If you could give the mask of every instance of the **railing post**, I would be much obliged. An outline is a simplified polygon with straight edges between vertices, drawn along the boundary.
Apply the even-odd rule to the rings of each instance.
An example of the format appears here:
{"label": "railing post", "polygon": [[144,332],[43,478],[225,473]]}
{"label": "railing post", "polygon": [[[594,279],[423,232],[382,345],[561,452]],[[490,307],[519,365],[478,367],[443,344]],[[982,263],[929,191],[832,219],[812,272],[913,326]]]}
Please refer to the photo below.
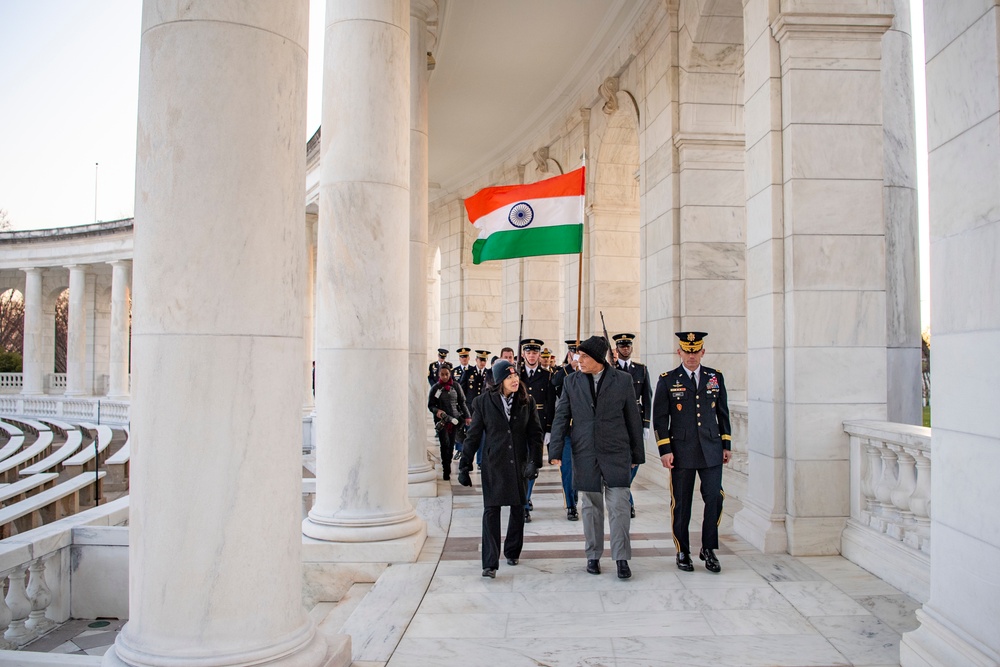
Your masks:
{"label": "railing post", "polygon": [[17,567],[8,575],[9,585],[6,600],[7,605],[12,615],[12,619],[3,637],[17,646],[22,646],[35,637],[35,633],[28,629],[25,624],[31,609],[31,603],[26,593],[25,584],[25,578],[26,572],[23,565]]}
{"label": "railing post", "polygon": [[866,503],[865,509],[862,515],[865,521],[866,525],[873,526],[873,520],[875,516],[877,503],[875,492],[881,473],[881,460],[878,447],[873,444],[871,440],[867,438],[863,440],[868,464],[867,474],[863,475],[863,485],[862,490]]}
{"label": "railing post", "polygon": [[897,483],[896,454],[883,443],[880,443],[879,453],[882,460],[881,476],[875,489],[875,495],[878,501],[877,506],[877,512],[878,518],[874,527],[881,532],[886,532],[889,524],[895,519],[896,510],[892,503],[891,494]]}
{"label": "railing post", "polygon": [[905,541],[911,547],[929,553],[930,532],[931,520],[931,463],[929,454],[922,452],[916,452],[915,456],[916,474],[916,484],[910,499],[910,507],[916,523],[916,527]]}
{"label": "railing post", "polygon": [[892,502],[899,513],[899,520],[894,529],[888,533],[902,542],[905,536],[914,523],[913,515],[910,509],[911,503],[911,497],[916,484],[915,459],[908,451],[901,446],[895,445],[891,447],[897,454],[898,465],[897,484],[891,495]]}
{"label": "railing post", "polygon": [[[3,594],[4,588],[4,584],[10,572],[0,573],[0,631],[6,632],[12,620],[13,615],[4,598]],[[12,649],[17,648],[15,644],[9,642],[0,635],[0,649]]]}
{"label": "railing post", "polygon": [[46,611],[52,600],[52,594],[45,580],[45,564],[43,558],[38,558],[31,563],[29,567],[30,579],[26,591],[31,604],[31,610],[25,623],[27,629],[38,635],[42,634],[54,626],[54,622],[46,617]]}

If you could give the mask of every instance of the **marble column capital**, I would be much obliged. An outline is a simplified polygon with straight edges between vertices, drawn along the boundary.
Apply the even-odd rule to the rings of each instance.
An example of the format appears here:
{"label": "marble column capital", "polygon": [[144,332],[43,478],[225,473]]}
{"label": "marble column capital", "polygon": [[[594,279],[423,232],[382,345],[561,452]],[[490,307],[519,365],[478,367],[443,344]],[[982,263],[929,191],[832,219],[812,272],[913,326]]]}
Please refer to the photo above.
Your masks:
{"label": "marble column capital", "polygon": [[803,37],[814,39],[827,39],[835,36],[867,34],[872,38],[878,38],[892,27],[893,17],[892,13],[872,13],[838,12],[832,13],[780,11],[772,22],[771,27],[774,38],[780,43],[790,38]]}
{"label": "marble column capital", "polygon": [[69,265],[64,265],[63,268],[71,272],[78,271],[86,273],[87,269],[89,265],[85,264],[71,264]]}
{"label": "marble column capital", "polygon": [[438,15],[439,9],[438,0],[410,0],[410,16],[427,23],[436,23],[438,19]]}
{"label": "marble column capital", "polygon": [[113,267],[119,266],[129,268],[132,266],[132,260],[128,259],[119,259],[115,260],[108,261],[105,263]]}
{"label": "marble column capital", "polygon": [[43,269],[39,267],[23,267],[18,270],[25,272],[27,274],[38,275],[42,273]]}

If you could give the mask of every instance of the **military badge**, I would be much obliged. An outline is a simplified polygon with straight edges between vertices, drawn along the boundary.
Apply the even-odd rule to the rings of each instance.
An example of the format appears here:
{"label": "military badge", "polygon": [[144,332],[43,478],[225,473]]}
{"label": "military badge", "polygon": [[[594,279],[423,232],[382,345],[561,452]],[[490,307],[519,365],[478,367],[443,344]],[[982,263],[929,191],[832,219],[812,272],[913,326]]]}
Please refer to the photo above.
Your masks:
{"label": "military badge", "polygon": [[709,379],[708,383],[706,388],[711,391],[718,391],[720,387],[716,376],[712,375]]}

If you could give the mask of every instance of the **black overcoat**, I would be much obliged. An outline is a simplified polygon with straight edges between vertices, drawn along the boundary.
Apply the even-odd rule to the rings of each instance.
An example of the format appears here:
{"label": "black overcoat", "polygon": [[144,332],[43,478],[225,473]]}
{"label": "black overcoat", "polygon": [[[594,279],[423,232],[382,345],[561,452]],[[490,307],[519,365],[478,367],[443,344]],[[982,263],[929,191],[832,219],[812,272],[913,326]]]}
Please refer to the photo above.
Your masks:
{"label": "black overcoat", "polygon": [[527,500],[527,481],[523,475],[525,463],[530,460],[540,469],[542,462],[542,447],[543,433],[534,401],[529,397],[526,403],[512,406],[510,421],[506,417],[500,392],[487,391],[472,401],[472,420],[467,430],[459,471],[471,472],[476,453],[482,446],[481,477],[484,506],[524,505]]}
{"label": "black overcoat", "polygon": [[562,443],[566,433],[570,435],[572,446],[572,465],[574,486],[578,491],[603,492],[602,483],[610,487],[629,487],[631,479],[631,465],[645,463],[641,417],[634,393],[632,377],[627,373],[605,365],[595,404],[590,387],[590,375],[580,372],[572,373],[565,378],[561,395],[557,403],[551,435],[549,458],[553,459],[552,443]]}

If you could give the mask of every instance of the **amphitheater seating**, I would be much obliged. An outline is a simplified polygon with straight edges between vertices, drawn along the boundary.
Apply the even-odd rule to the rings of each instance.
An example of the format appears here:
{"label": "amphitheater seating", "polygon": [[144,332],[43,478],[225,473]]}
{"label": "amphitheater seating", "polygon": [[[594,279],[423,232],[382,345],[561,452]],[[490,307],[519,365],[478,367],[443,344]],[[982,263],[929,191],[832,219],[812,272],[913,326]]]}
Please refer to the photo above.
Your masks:
{"label": "amphitheater seating", "polygon": [[97,489],[95,489],[95,473],[84,473],[44,491],[6,507],[0,509],[0,539],[35,528],[78,512],[81,506],[93,501],[95,494],[100,492],[101,481],[107,473],[101,470],[96,476]]}
{"label": "amphitheater seating", "polygon": [[80,449],[83,443],[83,432],[72,426],[66,425],[70,428],[63,429],[66,433],[66,441],[61,447],[44,458],[20,470],[19,475],[24,476],[45,472],[61,470],[61,464]]}
{"label": "amphitheater seating", "polygon": [[20,449],[24,442],[24,434],[22,430],[16,426],[0,421],[0,430],[2,430],[8,435],[8,440],[0,449],[0,462],[12,455]]}
{"label": "amphitheater seating", "polygon": [[103,462],[114,435],[112,428],[106,425],[97,425],[89,423],[79,423],[80,427],[96,434],[96,449],[93,442],[84,446],[75,454],[64,461],[62,465],[64,471],[69,477],[87,471],[92,471]]}
{"label": "amphitheater seating", "polygon": [[110,492],[124,492],[128,490],[129,480],[130,438],[129,428],[125,427],[124,429],[126,441],[118,451],[107,459],[105,464],[108,472],[108,477],[105,483],[106,490]]}
{"label": "amphitheater seating", "polygon": [[0,506],[9,506],[39,492],[53,487],[59,475],[55,473],[39,473],[13,483],[3,485],[0,489]]}
{"label": "amphitheater seating", "polygon": [[35,441],[25,448],[0,462],[0,481],[10,483],[17,481],[19,477],[19,472],[22,467],[29,466],[47,456],[53,443],[54,433],[46,426],[38,422],[30,422],[26,420],[24,423],[34,427],[37,434]]}

